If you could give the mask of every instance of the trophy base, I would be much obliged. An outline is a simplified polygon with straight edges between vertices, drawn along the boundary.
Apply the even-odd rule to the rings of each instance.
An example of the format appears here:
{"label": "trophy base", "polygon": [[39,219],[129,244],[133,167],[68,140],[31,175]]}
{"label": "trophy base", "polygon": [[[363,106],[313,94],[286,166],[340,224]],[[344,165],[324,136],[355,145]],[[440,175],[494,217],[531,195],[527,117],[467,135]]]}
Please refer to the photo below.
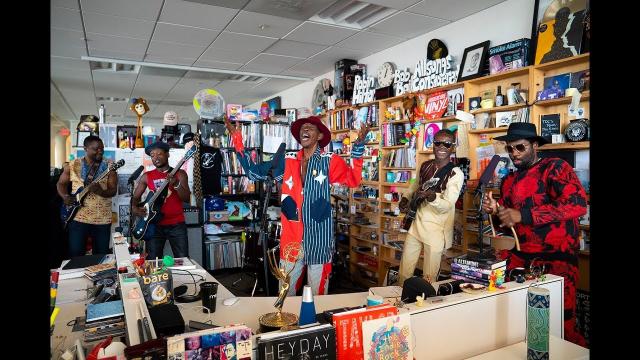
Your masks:
{"label": "trophy base", "polygon": [[285,326],[297,325],[298,320],[298,316],[292,313],[284,312],[274,312],[270,313],[264,314],[259,318],[260,330],[261,333],[278,330]]}

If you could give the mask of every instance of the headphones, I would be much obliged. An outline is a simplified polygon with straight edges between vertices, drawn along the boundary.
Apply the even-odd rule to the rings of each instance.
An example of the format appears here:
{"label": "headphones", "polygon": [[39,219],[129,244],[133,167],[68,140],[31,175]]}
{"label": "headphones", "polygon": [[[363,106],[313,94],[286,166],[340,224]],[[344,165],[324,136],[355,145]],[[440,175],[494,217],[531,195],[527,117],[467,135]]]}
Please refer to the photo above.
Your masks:
{"label": "headphones", "polygon": [[187,303],[199,301],[201,299],[201,295],[199,291],[196,295],[189,295],[185,294],[188,288],[186,285],[181,285],[174,288],[174,300],[179,303]]}

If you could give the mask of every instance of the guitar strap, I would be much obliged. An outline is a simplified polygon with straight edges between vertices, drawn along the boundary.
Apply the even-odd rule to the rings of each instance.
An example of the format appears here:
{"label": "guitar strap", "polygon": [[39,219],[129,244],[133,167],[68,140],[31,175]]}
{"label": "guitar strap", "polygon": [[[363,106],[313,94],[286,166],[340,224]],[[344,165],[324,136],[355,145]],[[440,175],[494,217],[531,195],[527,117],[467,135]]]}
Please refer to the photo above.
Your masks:
{"label": "guitar strap", "polygon": [[[86,186],[93,181],[97,171],[99,168],[101,164],[101,162],[96,162],[98,163],[93,163],[89,169],[88,170],[83,181],[85,187]],[[83,163],[87,163],[86,162],[83,158]]]}
{"label": "guitar strap", "polygon": [[440,179],[434,187],[435,188],[440,189],[442,184],[445,179],[445,175],[449,173],[455,165],[451,162],[450,162],[442,168],[438,170],[434,176],[432,176]]}

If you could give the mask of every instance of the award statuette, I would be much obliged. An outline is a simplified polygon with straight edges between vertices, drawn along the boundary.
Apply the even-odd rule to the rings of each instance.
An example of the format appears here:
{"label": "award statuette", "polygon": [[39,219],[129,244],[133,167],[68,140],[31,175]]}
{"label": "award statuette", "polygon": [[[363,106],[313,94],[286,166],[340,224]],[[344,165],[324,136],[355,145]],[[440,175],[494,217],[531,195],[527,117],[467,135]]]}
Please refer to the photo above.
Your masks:
{"label": "award statuette", "polygon": [[278,262],[274,252],[278,250],[279,245],[268,251],[267,255],[270,267],[273,273],[280,283],[280,288],[278,297],[273,306],[279,311],[265,314],[259,317],[259,321],[261,328],[261,332],[265,332],[279,329],[285,326],[297,325],[298,320],[298,316],[292,313],[282,312],[282,308],[290,286],[290,274],[293,270],[297,261],[302,260],[304,253],[301,243],[289,243],[283,250],[282,255],[282,259],[287,261],[282,263],[278,267]]}

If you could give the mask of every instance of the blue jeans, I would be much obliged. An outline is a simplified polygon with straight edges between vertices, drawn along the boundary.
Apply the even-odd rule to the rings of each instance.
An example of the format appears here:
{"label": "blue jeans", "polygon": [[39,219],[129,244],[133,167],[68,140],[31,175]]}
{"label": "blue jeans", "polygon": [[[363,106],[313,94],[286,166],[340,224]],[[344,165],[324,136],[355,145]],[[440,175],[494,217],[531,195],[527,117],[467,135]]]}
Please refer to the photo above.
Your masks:
{"label": "blue jeans", "polygon": [[92,254],[105,254],[109,252],[109,248],[111,229],[111,224],[96,225],[84,223],[73,220],[68,224],[69,242],[69,257],[84,256],[86,251],[86,240],[90,235],[92,239]]}
{"label": "blue jeans", "polygon": [[167,239],[169,241],[174,257],[188,257],[188,237],[186,224],[183,222],[173,225],[164,225],[152,224],[156,227],[154,233],[151,239],[146,242],[146,250],[148,253],[147,259],[154,259],[157,257],[161,259],[163,256],[164,246]]}

